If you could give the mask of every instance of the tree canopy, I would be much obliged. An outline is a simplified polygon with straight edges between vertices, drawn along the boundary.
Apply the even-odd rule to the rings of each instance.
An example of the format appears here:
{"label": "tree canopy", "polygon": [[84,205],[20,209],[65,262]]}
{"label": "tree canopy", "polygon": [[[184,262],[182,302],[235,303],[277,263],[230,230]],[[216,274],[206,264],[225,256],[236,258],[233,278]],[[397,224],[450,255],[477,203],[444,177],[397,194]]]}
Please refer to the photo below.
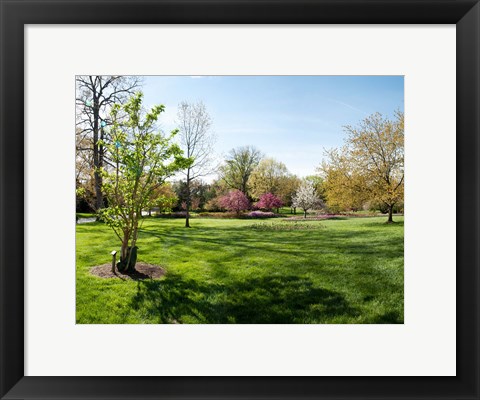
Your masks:
{"label": "tree canopy", "polygon": [[228,154],[223,165],[219,168],[220,178],[229,189],[238,189],[248,197],[251,197],[250,188],[248,182],[252,173],[263,157],[263,155],[259,150],[252,146],[242,146],[244,147],[233,148]]}
{"label": "tree canopy", "polygon": [[269,211],[270,211],[274,208],[277,208],[282,207],[283,203],[278,197],[271,193],[266,193],[262,195],[261,194],[259,201],[255,204],[257,208],[262,209]]}
{"label": "tree canopy", "polygon": [[219,201],[221,207],[230,211],[235,211],[238,215],[242,211],[246,210],[250,208],[250,203],[248,199],[244,193],[239,190],[235,189],[230,191],[230,192],[220,198]]}
{"label": "tree canopy", "polygon": [[287,184],[287,179],[290,174],[285,164],[272,158],[264,158],[259,163],[250,176],[248,183],[251,188],[252,195],[257,198],[266,193],[271,193],[277,195],[281,195],[285,192]]}
{"label": "tree canopy", "polygon": [[366,118],[356,126],[345,126],[347,136],[344,147],[327,152],[327,161],[323,163],[321,168],[325,178],[325,192],[328,203],[341,209],[354,209],[359,207],[367,201],[380,202],[387,206],[389,213],[388,222],[392,222],[393,207],[398,203],[403,202],[404,190],[404,113],[397,111],[393,120],[388,119],[377,113]]}
{"label": "tree canopy", "polygon": [[[112,123],[110,112],[114,104],[122,104],[142,85],[142,78],[135,76],[84,76],[78,75],[76,79],[76,137],[77,175],[81,164],[83,171],[82,178],[78,183],[86,187],[93,187],[94,201],[89,201],[92,208],[97,211],[104,206],[100,169],[109,162],[109,155],[104,143],[109,141],[108,128]],[[88,167],[88,174],[85,174],[85,167]],[[77,162],[83,160],[83,164]]]}
{"label": "tree canopy", "polygon": [[297,208],[301,208],[304,212],[304,216],[306,219],[307,211],[313,209],[320,204],[320,200],[316,193],[315,189],[312,184],[305,180],[300,186],[294,196],[293,201],[293,206]]}

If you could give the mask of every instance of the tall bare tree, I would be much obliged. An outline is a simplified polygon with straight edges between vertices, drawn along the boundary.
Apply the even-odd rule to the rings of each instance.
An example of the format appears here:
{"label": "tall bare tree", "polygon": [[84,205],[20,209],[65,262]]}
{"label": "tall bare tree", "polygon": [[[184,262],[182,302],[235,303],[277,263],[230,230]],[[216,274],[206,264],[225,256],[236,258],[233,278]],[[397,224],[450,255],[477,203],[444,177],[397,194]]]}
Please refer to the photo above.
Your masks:
{"label": "tall bare tree", "polygon": [[212,174],[215,170],[213,154],[213,146],[215,141],[215,137],[211,130],[212,120],[206,109],[205,105],[201,102],[194,103],[190,103],[183,101],[179,106],[177,115],[179,128],[180,145],[184,153],[187,158],[193,158],[193,164],[183,171],[186,177],[185,191],[186,197],[186,214],[185,227],[190,227],[190,211],[192,203],[192,182],[199,178]]}
{"label": "tall bare tree", "polygon": [[113,103],[124,103],[129,97],[142,84],[141,77],[131,76],[76,76],[76,110],[77,158],[82,151],[92,154],[81,158],[92,160],[91,170],[93,170],[95,194],[95,202],[94,207],[97,211],[103,207],[102,180],[100,170],[108,161],[105,147],[102,143],[108,140],[105,128],[112,124],[109,114]]}

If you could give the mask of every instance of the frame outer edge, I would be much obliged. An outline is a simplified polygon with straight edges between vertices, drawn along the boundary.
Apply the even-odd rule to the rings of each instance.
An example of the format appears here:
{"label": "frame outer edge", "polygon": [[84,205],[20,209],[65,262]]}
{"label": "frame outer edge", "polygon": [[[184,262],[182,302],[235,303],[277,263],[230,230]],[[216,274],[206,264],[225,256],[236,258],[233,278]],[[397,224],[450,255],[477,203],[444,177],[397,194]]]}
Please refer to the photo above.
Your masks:
{"label": "frame outer edge", "polygon": [[0,153],[1,157],[0,182],[0,282],[1,293],[0,318],[2,328],[0,332],[0,398],[24,376],[24,208],[24,145],[24,127],[23,114],[24,102],[23,83],[24,77],[23,26],[18,13],[13,12],[12,3],[2,1],[0,5],[1,17],[1,67],[0,134]]}
{"label": "frame outer edge", "polygon": [[457,268],[457,376],[468,394],[466,398],[480,398],[480,373],[479,369],[480,357],[480,327],[479,309],[480,273],[479,269],[480,253],[479,233],[480,223],[480,3],[477,3],[457,24],[457,158],[456,162],[457,166],[457,264],[463,268]]}
{"label": "frame outer edge", "polygon": [[[25,17],[22,13],[30,2],[25,2],[23,7],[14,7],[13,3],[0,0],[1,35],[0,40],[1,62],[0,80],[2,87],[0,102],[0,283],[1,312],[0,321],[2,327],[0,331],[0,398],[51,398],[56,391],[48,387],[52,380],[39,378],[42,382],[34,393],[23,390],[30,377],[23,378],[24,356],[24,320],[17,317],[24,312],[23,233],[24,163],[23,152],[23,135],[6,134],[12,132],[23,133],[23,119],[24,93],[18,94],[18,84],[24,82],[23,71],[24,60],[23,47],[23,26]],[[457,332],[458,360],[457,378],[462,381],[461,387],[456,387],[457,393],[447,392],[441,398],[462,399],[479,399],[479,320],[478,316],[479,298],[479,231],[480,201],[479,166],[480,148],[479,144],[480,122],[479,118],[480,80],[480,7],[477,3],[457,24],[457,86],[464,94],[457,99],[457,131],[465,133],[456,149],[462,152],[462,159],[457,155],[457,184],[461,184],[457,193],[457,227],[462,240],[457,240],[457,261],[466,267],[465,272],[457,277],[457,316],[460,326]],[[79,398],[79,396],[57,392],[54,398]],[[432,395],[418,396],[413,394],[403,398],[433,398]],[[35,17],[36,22],[48,19],[39,15]],[[7,260],[18,268],[7,268]],[[105,396],[95,395],[88,398],[109,398]],[[15,389],[4,397],[6,392],[11,388]],[[366,398],[361,394],[357,394],[356,398]],[[9,250],[10,258],[5,253],[5,249]],[[285,393],[284,398],[294,398]],[[9,104],[6,99],[14,99]],[[323,397],[318,393],[316,398]]]}

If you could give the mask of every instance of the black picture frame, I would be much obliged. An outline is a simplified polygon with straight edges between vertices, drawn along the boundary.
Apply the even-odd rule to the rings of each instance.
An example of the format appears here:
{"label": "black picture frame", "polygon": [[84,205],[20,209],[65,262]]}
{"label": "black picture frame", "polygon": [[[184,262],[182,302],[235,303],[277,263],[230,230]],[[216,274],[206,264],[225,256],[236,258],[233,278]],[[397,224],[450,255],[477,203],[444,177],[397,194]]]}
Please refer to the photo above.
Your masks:
{"label": "black picture frame", "polygon": [[[479,211],[480,45],[480,6],[476,0],[336,0],[225,1],[205,0],[140,0],[61,1],[57,0],[0,0],[1,29],[0,186],[0,286],[1,305],[0,340],[0,395],[2,399],[272,399],[316,398],[321,399],[479,399],[479,288]],[[456,60],[457,72],[456,224],[457,230],[457,375],[453,377],[42,377],[24,376],[24,141],[24,25],[29,24],[169,24],[173,23],[272,24],[456,24],[457,56]]]}

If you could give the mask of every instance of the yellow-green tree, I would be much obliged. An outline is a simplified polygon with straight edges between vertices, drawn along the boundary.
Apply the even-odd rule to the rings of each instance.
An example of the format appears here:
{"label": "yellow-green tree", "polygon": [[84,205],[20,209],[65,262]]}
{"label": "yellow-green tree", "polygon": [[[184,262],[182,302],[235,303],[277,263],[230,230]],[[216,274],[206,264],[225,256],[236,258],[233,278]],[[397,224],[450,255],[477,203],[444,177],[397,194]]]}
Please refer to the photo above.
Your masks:
{"label": "yellow-green tree", "polygon": [[148,209],[150,216],[152,207],[158,207],[160,213],[166,212],[170,212],[172,208],[176,205],[178,201],[178,197],[174,191],[171,182],[166,182],[154,188],[151,193],[151,198],[150,200],[151,208]]}
{"label": "yellow-green tree", "polygon": [[253,171],[249,179],[248,184],[251,188],[252,195],[257,198],[266,193],[271,193],[280,196],[284,190],[283,190],[286,185],[286,178],[290,175],[286,165],[272,158],[264,158]]}
{"label": "yellow-green tree", "polygon": [[303,181],[297,176],[295,175],[290,175],[282,179],[281,190],[278,195],[286,206],[290,206],[292,208],[294,213],[296,213],[296,208],[293,204],[293,200],[294,196]]}
{"label": "yellow-green tree", "polygon": [[323,171],[324,177],[323,185],[324,195],[329,209],[334,212],[360,209],[365,202],[369,200],[369,193],[364,175],[359,170],[349,155],[349,150],[345,147],[338,149],[333,149],[327,152],[328,160],[322,164],[321,170]]}
{"label": "yellow-green tree", "polygon": [[388,223],[393,222],[393,209],[396,203],[403,202],[404,190],[404,113],[397,111],[393,120],[384,117],[378,112],[366,118],[356,126],[345,126],[347,137],[344,147],[327,151],[327,159],[321,167],[325,180],[324,184],[327,203],[330,207],[337,207],[341,209],[359,208],[367,201],[375,201],[384,203],[388,210]]}

